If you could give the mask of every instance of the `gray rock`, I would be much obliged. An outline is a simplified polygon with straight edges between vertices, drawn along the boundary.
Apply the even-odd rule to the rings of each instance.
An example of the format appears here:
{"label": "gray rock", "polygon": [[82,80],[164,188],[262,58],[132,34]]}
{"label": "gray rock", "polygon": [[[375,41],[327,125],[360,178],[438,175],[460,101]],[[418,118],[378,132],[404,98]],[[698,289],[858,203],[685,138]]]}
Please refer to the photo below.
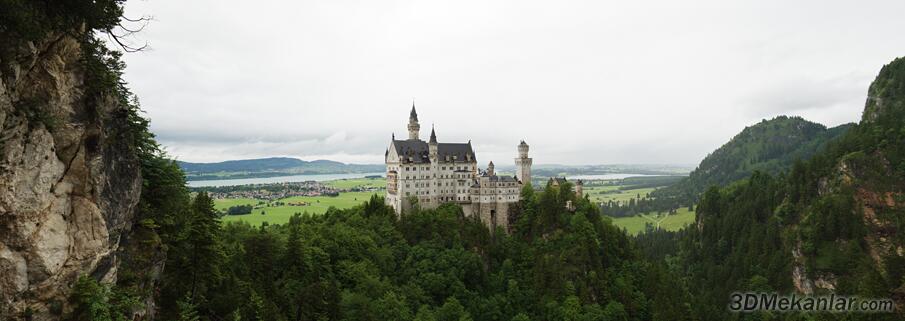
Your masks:
{"label": "gray rock", "polygon": [[65,306],[71,287],[81,275],[91,275],[105,282],[115,282],[117,255],[121,239],[132,227],[141,187],[140,167],[136,155],[122,139],[113,139],[116,132],[126,126],[123,119],[114,116],[124,108],[108,97],[85,97],[85,74],[80,62],[82,52],[79,42],[70,36],[58,35],[17,48],[0,48],[0,320],[17,319],[29,312],[32,320],[58,320],[59,309],[51,309],[51,305],[64,303],[63,312],[71,308]]}

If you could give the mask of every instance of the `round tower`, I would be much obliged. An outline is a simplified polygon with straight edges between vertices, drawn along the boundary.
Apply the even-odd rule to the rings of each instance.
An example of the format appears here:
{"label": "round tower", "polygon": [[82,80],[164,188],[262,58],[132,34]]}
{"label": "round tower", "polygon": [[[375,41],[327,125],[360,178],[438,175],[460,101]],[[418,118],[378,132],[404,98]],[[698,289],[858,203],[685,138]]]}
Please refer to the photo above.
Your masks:
{"label": "round tower", "polygon": [[524,140],[518,145],[518,158],[515,158],[516,172],[516,176],[518,180],[524,184],[530,183],[531,179],[531,172],[532,158],[528,158],[529,146]]}

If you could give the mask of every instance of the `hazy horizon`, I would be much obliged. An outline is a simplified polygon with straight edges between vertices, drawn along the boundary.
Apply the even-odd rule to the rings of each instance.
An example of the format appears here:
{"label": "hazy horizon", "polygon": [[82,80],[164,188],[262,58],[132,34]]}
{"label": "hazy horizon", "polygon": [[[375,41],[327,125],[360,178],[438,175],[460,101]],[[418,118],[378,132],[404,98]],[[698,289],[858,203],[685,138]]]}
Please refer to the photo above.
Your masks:
{"label": "hazy horizon", "polygon": [[905,2],[786,1],[694,2],[648,1],[612,4],[589,1],[546,2],[524,1],[481,2],[367,1],[297,2],[191,1],[157,0],[127,2],[127,17],[154,16],[154,21],[131,41],[150,44],[150,50],[125,55],[125,77],[151,119],[151,129],[173,157],[186,162],[205,162],[283,156],[308,160],[325,159],[362,164],[381,164],[392,133],[405,138],[409,110],[414,96],[424,139],[434,124],[440,142],[472,142],[480,162],[511,163],[519,140],[527,140],[536,164],[695,164],[745,127],[779,115],[799,116],[830,127],[860,120],[868,86],[882,65],[905,53],[905,42],[894,41],[905,28]]}
{"label": "hazy horizon", "polygon": [[[570,164],[544,163],[533,164],[533,168],[558,167],[583,167],[606,166],[646,166],[655,167],[659,166],[664,167],[695,168],[699,163],[614,163],[582,164]],[[230,161],[244,161],[274,158],[293,158],[308,162],[319,161],[337,161],[332,159],[307,159],[294,156],[267,156],[263,157],[230,159],[216,161],[204,162],[197,162],[187,161],[174,157],[175,160],[190,163],[218,163]],[[342,163],[354,165],[384,165],[383,161],[372,163],[352,163],[342,162]],[[514,164],[505,164],[494,165],[499,168],[515,168]],[[485,165],[479,163],[479,167]],[[480,159],[479,161],[483,163]]]}

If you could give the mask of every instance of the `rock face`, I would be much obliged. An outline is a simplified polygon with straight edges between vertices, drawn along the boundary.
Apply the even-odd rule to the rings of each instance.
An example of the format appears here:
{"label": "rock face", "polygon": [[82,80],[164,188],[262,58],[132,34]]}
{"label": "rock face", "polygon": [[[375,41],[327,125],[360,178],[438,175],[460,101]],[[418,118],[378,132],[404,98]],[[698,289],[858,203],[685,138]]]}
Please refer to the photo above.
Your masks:
{"label": "rock face", "polygon": [[141,188],[140,162],[124,140],[116,136],[126,127],[124,108],[110,97],[86,97],[85,71],[80,62],[82,51],[79,41],[67,35],[58,35],[15,48],[0,48],[0,320],[56,320],[66,309],[70,288],[80,275],[89,275],[101,280],[114,281],[116,277],[117,251],[121,240],[131,227]]}

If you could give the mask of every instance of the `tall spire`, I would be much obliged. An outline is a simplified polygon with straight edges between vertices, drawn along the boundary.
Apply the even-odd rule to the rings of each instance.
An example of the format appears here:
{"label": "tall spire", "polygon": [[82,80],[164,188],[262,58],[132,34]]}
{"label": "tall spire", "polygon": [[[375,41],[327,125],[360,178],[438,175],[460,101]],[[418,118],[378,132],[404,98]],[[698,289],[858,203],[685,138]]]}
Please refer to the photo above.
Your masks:
{"label": "tall spire", "polygon": [[437,142],[437,140],[435,132],[433,125],[432,126],[432,131],[431,129],[430,139],[429,143],[436,144]]}
{"label": "tall spire", "polygon": [[417,114],[415,108],[414,101],[412,107],[410,114],[409,123],[407,127],[409,134],[409,140],[419,140],[419,136],[420,126],[418,122]]}

